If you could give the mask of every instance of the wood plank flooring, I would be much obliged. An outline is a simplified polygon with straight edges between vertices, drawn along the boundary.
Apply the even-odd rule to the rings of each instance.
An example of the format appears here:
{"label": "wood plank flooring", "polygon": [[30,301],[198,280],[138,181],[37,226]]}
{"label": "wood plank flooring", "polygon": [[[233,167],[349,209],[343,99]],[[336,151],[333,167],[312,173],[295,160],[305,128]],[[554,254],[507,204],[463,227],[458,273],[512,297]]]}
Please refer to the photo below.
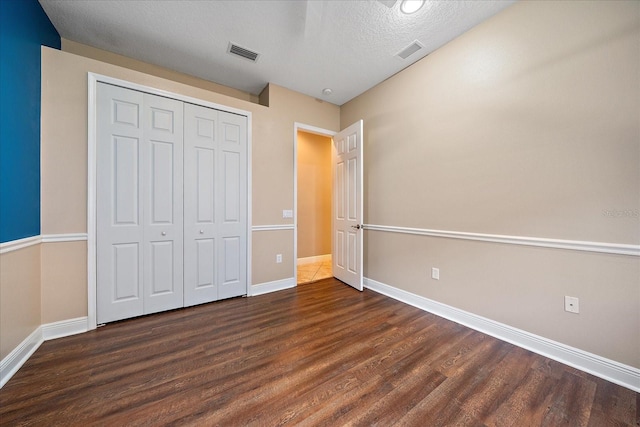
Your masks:
{"label": "wood plank flooring", "polygon": [[46,342],[0,391],[0,425],[74,426],[175,425],[214,426],[344,425],[375,426],[640,426],[639,394],[368,290],[361,293],[331,278],[292,289],[256,297],[235,299],[114,323],[84,334]]}

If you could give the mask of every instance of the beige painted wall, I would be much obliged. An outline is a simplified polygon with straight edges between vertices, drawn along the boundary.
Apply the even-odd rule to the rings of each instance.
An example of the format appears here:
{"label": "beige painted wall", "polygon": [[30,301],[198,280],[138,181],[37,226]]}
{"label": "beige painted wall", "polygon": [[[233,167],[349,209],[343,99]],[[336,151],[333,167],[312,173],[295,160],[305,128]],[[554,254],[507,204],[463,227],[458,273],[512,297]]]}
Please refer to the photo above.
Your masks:
{"label": "beige painted wall", "polygon": [[8,354],[41,325],[41,320],[40,249],[40,245],[35,245],[16,250],[0,255],[0,360],[4,359]]}
{"label": "beige painted wall", "polygon": [[298,258],[310,257],[331,254],[331,196],[332,190],[331,167],[331,138],[324,136],[298,131],[297,163],[298,167],[297,172],[297,210],[298,238],[297,254]]}
{"label": "beige painted wall", "polygon": [[[254,250],[252,260],[252,269],[253,283],[256,284],[266,283],[289,278],[293,278],[295,263],[293,257],[293,230],[268,230],[270,231],[253,232],[253,242],[254,248],[261,248],[258,250]],[[281,254],[283,262],[278,264],[276,261],[276,254]]]}
{"label": "beige painted wall", "polygon": [[44,324],[81,317],[87,316],[87,241],[73,242],[42,243],[41,247],[42,267],[41,271],[42,283],[42,323]]}
{"label": "beige painted wall", "polygon": [[[293,209],[293,163],[294,123],[299,122],[331,130],[339,130],[339,107],[274,85],[269,88],[269,107],[222,94],[65,52],[42,47],[42,234],[83,233],[87,231],[86,215],[87,191],[87,73],[92,72],[252,112],[252,221],[253,225],[268,225],[291,224],[291,219],[282,219],[282,209]],[[86,274],[86,257],[79,246],[51,243],[43,246],[42,268],[47,277],[42,280],[42,312],[48,322],[64,320],[87,314],[86,281],[78,279]],[[252,257],[260,261],[252,269],[252,285],[293,277],[293,232],[257,232],[253,233]],[[276,253],[288,254],[280,265],[275,262]],[[270,238],[264,238],[261,233],[269,233]]]}
{"label": "beige painted wall", "polygon": [[[342,126],[363,118],[365,137],[365,223],[479,233],[639,245],[640,239],[640,2],[553,1],[517,3],[398,74],[341,107]],[[640,261],[638,257],[399,235],[386,232],[365,232],[365,276],[435,300],[636,367],[640,367]],[[580,297],[580,315],[563,312],[564,295]],[[440,267],[441,281],[430,280],[430,267]]]}

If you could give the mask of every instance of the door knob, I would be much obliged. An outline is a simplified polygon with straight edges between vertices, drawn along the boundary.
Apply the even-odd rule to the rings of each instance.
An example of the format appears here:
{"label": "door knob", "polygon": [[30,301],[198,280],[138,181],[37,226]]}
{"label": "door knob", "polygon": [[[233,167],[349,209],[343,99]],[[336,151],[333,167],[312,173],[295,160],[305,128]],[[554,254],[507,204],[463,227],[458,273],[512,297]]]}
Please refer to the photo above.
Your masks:
{"label": "door knob", "polygon": [[354,226],[352,224],[351,228],[357,229],[361,229],[363,227],[359,224],[358,224]]}
{"label": "door knob", "polygon": [[201,234],[204,234],[204,231],[203,230],[199,230],[200,235]]}
{"label": "door knob", "polygon": [[164,231],[162,232],[161,233],[162,236],[166,236],[166,232]]}

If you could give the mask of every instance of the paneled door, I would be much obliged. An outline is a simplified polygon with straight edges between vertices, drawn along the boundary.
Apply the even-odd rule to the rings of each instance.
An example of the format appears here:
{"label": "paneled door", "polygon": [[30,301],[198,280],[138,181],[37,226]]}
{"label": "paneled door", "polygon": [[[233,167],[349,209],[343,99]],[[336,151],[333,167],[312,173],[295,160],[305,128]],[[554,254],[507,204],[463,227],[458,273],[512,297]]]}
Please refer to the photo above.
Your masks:
{"label": "paneled door", "polygon": [[143,279],[143,179],[142,167],[143,147],[143,94],[109,85],[97,84],[97,141],[96,154],[98,159],[96,179],[98,197],[96,201],[97,243],[97,323],[103,323],[144,314]]}
{"label": "paneled door", "polygon": [[217,160],[218,180],[218,205],[216,211],[218,219],[218,252],[217,263],[219,267],[218,275],[219,287],[218,299],[223,299],[247,294],[247,243],[248,199],[247,192],[248,186],[247,153],[247,117],[227,112],[219,111],[219,155]]}
{"label": "paneled door", "polygon": [[148,94],[144,94],[143,102],[144,137],[142,165],[144,181],[143,195],[144,203],[144,263],[144,314],[148,314],[183,307],[183,137],[183,102]]}
{"label": "paneled door", "polygon": [[189,306],[217,300],[218,298],[217,244],[218,240],[216,222],[216,198],[218,145],[218,111],[191,104],[185,104],[185,151],[184,156],[185,166],[184,241],[184,305]]}
{"label": "paneled door", "polygon": [[181,102],[102,83],[97,85],[97,163],[96,175],[97,195],[96,205],[97,241],[97,323],[103,323],[183,306],[183,273],[182,269],[183,219],[182,171],[183,165],[183,107]]}
{"label": "paneled door", "polygon": [[363,264],[362,257],[363,235],[362,225],[363,219],[363,180],[362,161],[363,121],[360,120],[337,134],[333,137],[332,160],[333,186],[332,222],[333,244],[332,269],[334,277],[361,291],[363,290]]}
{"label": "paneled door", "polygon": [[184,227],[185,243],[184,262],[185,274],[185,306],[189,306],[246,294],[247,290],[246,264],[247,250],[247,119],[243,116],[191,104],[185,104],[185,198],[184,205],[185,223]]}

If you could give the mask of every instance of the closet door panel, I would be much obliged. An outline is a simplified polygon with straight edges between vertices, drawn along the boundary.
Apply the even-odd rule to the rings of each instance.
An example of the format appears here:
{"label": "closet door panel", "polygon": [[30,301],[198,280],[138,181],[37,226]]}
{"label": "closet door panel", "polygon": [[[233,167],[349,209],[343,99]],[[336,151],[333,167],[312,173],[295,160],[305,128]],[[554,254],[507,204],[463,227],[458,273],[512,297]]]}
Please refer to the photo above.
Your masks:
{"label": "closet door panel", "polygon": [[218,167],[220,179],[218,183],[219,199],[223,201],[218,207],[218,216],[221,220],[218,225],[218,234],[219,256],[217,262],[220,268],[219,275],[219,299],[247,294],[246,262],[247,258],[247,117],[220,111],[219,116],[219,146]]}
{"label": "closet door panel", "polygon": [[185,138],[184,154],[185,158],[184,203],[184,278],[185,306],[189,306],[218,300],[218,286],[216,262],[217,256],[217,218],[216,211],[217,189],[218,119],[218,111],[191,104],[185,104]]}
{"label": "closet door panel", "polygon": [[143,132],[142,125],[143,96],[139,92],[100,83],[97,88],[96,154],[98,158],[96,173],[96,181],[98,196],[96,201],[97,245],[96,249],[97,287],[97,320],[99,324],[143,314],[143,271],[142,248],[143,233],[142,158]]}
{"label": "closet door panel", "polygon": [[112,245],[112,249],[113,271],[114,275],[113,280],[113,297],[112,301],[117,303],[129,301],[137,301],[141,296],[140,292],[141,284],[139,279],[140,267],[139,263],[140,255],[140,248],[138,243],[123,243]]}
{"label": "closet door panel", "polygon": [[224,205],[224,223],[228,225],[231,224],[239,224],[241,220],[240,215],[241,202],[240,201],[241,194],[240,189],[241,184],[240,167],[240,154],[237,152],[232,152],[225,150],[223,153],[223,178],[222,185]]}
{"label": "closet door panel", "polygon": [[144,93],[144,140],[143,153],[145,161],[144,176],[145,191],[144,240],[144,314],[183,307],[183,268],[182,264],[183,240],[183,108],[182,102]]}

